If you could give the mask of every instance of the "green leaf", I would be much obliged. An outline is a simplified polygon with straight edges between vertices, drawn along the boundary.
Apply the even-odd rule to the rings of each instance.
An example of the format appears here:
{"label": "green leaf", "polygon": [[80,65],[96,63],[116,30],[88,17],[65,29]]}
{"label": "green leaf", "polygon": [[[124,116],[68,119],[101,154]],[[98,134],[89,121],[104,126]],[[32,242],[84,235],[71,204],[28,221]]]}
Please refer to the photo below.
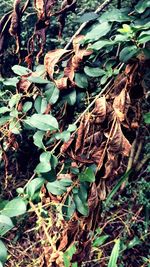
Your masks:
{"label": "green leaf", "polygon": [[98,51],[104,47],[110,45],[114,44],[113,43],[113,41],[103,40],[99,40],[101,41],[98,41],[91,45],[89,45],[88,49],[90,49]]}
{"label": "green leaf", "polygon": [[94,24],[92,28],[85,36],[84,40],[86,43],[89,42],[96,41],[107,34],[110,30],[111,28],[111,24],[108,23],[108,22],[104,22],[102,23]]}
{"label": "green leaf", "polygon": [[31,127],[36,128],[40,130],[46,131],[51,130],[57,130],[58,128],[58,123],[56,119],[56,118],[51,115],[47,114],[34,114],[28,119],[23,121],[26,123],[31,126]]}
{"label": "green leaf", "polygon": [[91,21],[97,19],[98,18],[98,14],[97,14],[94,12],[89,12],[85,13],[77,20],[82,23],[85,22]]}
{"label": "green leaf", "polygon": [[61,141],[67,142],[70,138],[70,132],[68,131],[64,131],[60,133],[56,133],[55,136],[55,138],[58,140],[63,140]]}
{"label": "green leaf", "polygon": [[14,95],[13,95],[9,101],[9,107],[12,108],[19,103],[19,102],[21,98],[22,94],[16,94]]}
{"label": "green leaf", "polygon": [[63,207],[62,208],[63,215],[65,220],[70,220],[75,210],[75,204],[73,199],[69,194],[66,199]]}
{"label": "green leaf", "polygon": [[146,31],[142,31],[138,38],[138,42],[143,44],[144,43],[148,42],[149,40],[150,42],[150,30]]}
{"label": "green leaf", "polygon": [[83,88],[87,88],[88,86],[88,81],[86,75],[84,73],[80,74],[82,73],[76,73],[75,76],[75,83],[76,83],[78,87]]}
{"label": "green leaf", "polygon": [[45,147],[43,143],[43,138],[45,134],[45,132],[41,131],[37,131],[33,136],[34,144],[38,147],[42,149],[45,149]]}
{"label": "green leaf", "polygon": [[46,98],[42,98],[41,96],[38,96],[35,101],[34,104],[35,109],[37,112],[38,113],[42,114],[46,111],[47,105],[48,104]]}
{"label": "green leaf", "polygon": [[87,73],[85,74],[91,77],[99,77],[104,75],[105,73],[105,71],[97,67],[93,68],[94,67],[85,66],[84,68],[84,72]]}
{"label": "green leaf", "polygon": [[28,184],[26,188],[26,192],[31,199],[34,195],[35,193],[35,192],[41,188],[45,181],[45,179],[41,178],[36,178],[34,179]]}
{"label": "green leaf", "polygon": [[108,266],[109,267],[116,267],[117,265],[117,261],[119,256],[120,244],[120,239],[119,239],[115,241],[115,244],[112,250],[109,261]]}
{"label": "green leaf", "polygon": [[3,267],[3,265],[1,261],[0,262],[0,267]]}
{"label": "green leaf", "polygon": [[144,115],[144,119],[145,123],[150,124],[150,112],[145,114]]}
{"label": "green leaf", "polygon": [[80,198],[78,194],[74,194],[74,201],[77,209],[82,215],[87,216],[88,216],[88,214],[89,212],[87,203],[83,202],[81,198]]}
{"label": "green leaf", "polygon": [[8,231],[12,229],[14,226],[11,220],[8,216],[2,215],[0,215],[0,236],[1,236],[5,235]]}
{"label": "green leaf", "polygon": [[31,76],[26,79],[32,83],[41,84],[48,84],[49,82],[49,81],[40,77],[37,77]]}
{"label": "green leaf", "polygon": [[7,78],[4,82],[3,80],[3,84],[6,86],[9,86],[16,87],[16,86],[19,81],[20,80],[16,77],[12,77],[14,78]]}
{"label": "green leaf", "polygon": [[104,244],[107,239],[108,239],[109,235],[103,235],[101,236],[96,238],[93,242],[92,246],[95,247],[99,247]]}
{"label": "green leaf", "polygon": [[93,170],[91,169],[93,168],[88,167],[84,172],[80,173],[78,177],[81,183],[82,182],[90,182],[90,183],[95,181],[95,175]]}
{"label": "green leaf", "polygon": [[46,85],[45,88],[46,92],[45,90],[45,96],[48,102],[48,103],[53,104],[55,104],[57,101],[59,97],[60,91],[55,85],[56,84],[50,83]]}
{"label": "green leaf", "polygon": [[127,248],[130,249],[136,246],[141,244],[143,242],[136,236],[128,243]]}
{"label": "green leaf", "polygon": [[7,107],[0,107],[0,114],[3,114],[10,111],[11,110]]}
{"label": "green leaf", "polygon": [[0,128],[2,126],[10,120],[10,116],[2,116],[4,117],[0,118]]}
{"label": "green leaf", "polygon": [[51,153],[49,152],[43,152],[40,156],[40,162],[36,167],[35,171],[38,173],[43,173],[47,172],[51,170],[51,165],[50,161],[51,157]]}
{"label": "green leaf", "polygon": [[29,69],[25,67],[18,65],[14,65],[12,68],[13,72],[18,75],[20,76],[25,75],[27,75],[33,72]]}
{"label": "green leaf", "polygon": [[64,194],[67,190],[68,184],[65,184],[60,180],[61,181],[57,180],[56,181],[47,183],[46,187],[47,187],[48,192],[49,192],[55,195],[60,195]]}
{"label": "green leaf", "polygon": [[68,248],[63,254],[64,263],[64,267],[71,267],[69,266],[74,267],[78,267],[77,263],[70,263],[71,260],[73,255],[75,254],[76,250],[76,248],[74,244]]}
{"label": "green leaf", "polygon": [[24,103],[23,108],[23,112],[26,113],[32,108],[32,102],[30,101],[28,101]]}
{"label": "green leaf", "polygon": [[107,197],[105,204],[108,205],[110,201],[116,193],[124,181],[125,183],[126,179],[127,181],[129,174],[130,176],[131,170],[130,170],[124,174],[120,179],[116,185],[114,187]]}
{"label": "green leaf", "polygon": [[67,101],[67,103],[71,106],[73,106],[76,102],[76,90],[75,89],[73,90],[69,93],[66,95],[65,95],[63,99],[66,101]]}
{"label": "green leaf", "polygon": [[2,262],[4,264],[6,262],[8,254],[7,253],[7,249],[3,242],[0,240],[0,262]]}
{"label": "green leaf", "polygon": [[58,164],[58,159],[55,155],[51,154],[51,159],[50,160],[51,166],[54,170],[57,166]]}
{"label": "green leaf", "polygon": [[72,132],[74,132],[77,128],[78,127],[74,124],[69,124],[67,131]]}
{"label": "green leaf", "polygon": [[26,205],[24,201],[22,200],[24,199],[22,199],[18,197],[19,198],[16,198],[8,202],[4,208],[1,212],[1,214],[9,217],[13,217],[21,215],[25,213],[26,211]]}
{"label": "green leaf", "polygon": [[113,8],[109,11],[105,11],[99,18],[99,21],[102,22],[108,22],[106,21],[115,22],[119,22],[130,21],[130,17],[128,16],[129,15],[119,9],[115,8]]}
{"label": "green leaf", "polygon": [[150,0],[140,0],[142,1],[138,1],[137,5],[135,6],[135,10],[139,13],[141,14],[142,13],[148,8],[150,7]]}
{"label": "green leaf", "polygon": [[122,62],[126,62],[130,59],[137,54],[138,50],[139,51],[135,45],[131,45],[133,46],[128,46],[122,49],[120,53],[119,57]]}

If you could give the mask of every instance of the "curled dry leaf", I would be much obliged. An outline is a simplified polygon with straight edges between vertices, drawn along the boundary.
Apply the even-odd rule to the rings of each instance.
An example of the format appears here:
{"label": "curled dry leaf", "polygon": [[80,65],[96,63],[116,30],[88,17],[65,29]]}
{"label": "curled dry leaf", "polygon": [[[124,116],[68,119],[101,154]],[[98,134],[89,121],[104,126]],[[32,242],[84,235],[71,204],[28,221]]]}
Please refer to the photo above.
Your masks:
{"label": "curled dry leaf", "polygon": [[57,63],[58,63],[62,56],[70,52],[69,50],[62,49],[59,49],[51,51],[46,54],[44,59],[44,63],[46,70],[48,73],[51,79],[53,79],[54,71],[54,69]]}
{"label": "curled dry leaf", "polygon": [[104,121],[106,117],[106,100],[105,96],[98,98],[95,103],[95,107],[92,112],[97,118],[96,119],[97,122],[100,123]]}
{"label": "curled dry leaf", "polygon": [[113,104],[113,107],[116,115],[120,122],[124,121],[126,117],[126,115],[128,111],[129,107],[131,103],[130,99],[129,94],[125,88],[124,88],[119,95],[115,97]]}

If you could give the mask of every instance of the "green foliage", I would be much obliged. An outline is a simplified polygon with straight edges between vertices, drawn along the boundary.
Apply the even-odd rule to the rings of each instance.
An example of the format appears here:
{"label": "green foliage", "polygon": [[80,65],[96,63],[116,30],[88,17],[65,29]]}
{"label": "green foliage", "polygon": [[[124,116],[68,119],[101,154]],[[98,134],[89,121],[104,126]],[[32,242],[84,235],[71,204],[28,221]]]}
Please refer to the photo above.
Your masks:
{"label": "green foliage", "polygon": [[115,239],[115,244],[111,253],[108,265],[108,267],[116,267],[117,265],[117,261],[119,256],[120,244],[120,239],[116,240]]}

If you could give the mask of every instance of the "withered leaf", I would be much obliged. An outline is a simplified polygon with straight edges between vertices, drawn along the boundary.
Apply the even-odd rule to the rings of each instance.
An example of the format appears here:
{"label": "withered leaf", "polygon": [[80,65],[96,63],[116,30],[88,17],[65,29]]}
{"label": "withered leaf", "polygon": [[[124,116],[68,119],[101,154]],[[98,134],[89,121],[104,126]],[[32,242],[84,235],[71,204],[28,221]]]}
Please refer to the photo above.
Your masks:
{"label": "withered leaf", "polygon": [[98,98],[95,103],[95,107],[92,112],[97,118],[98,116],[98,123],[101,123],[105,120],[106,116],[106,100],[105,96]]}
{"label": "withered leaf", "polygon": [[67,52],[71,52],[69,50],[61,49],[56,49],[58,50],[53,50],[49,52],[45,55],[44,62],[44,63],[46,70],[48,73],[51,79],[53,79],[54,71],[54,69],[56,65],[59,61],[60,59],[63,55],[69,53]]}
{"label": "withered leaf", "polygon": [[129,108],[131,101],[130,103],[130,99],[129,94],[125,88],[124,88],[119,95],[115,97],[113,104],[113,107],[116,115],[120,122],[124,121]]}

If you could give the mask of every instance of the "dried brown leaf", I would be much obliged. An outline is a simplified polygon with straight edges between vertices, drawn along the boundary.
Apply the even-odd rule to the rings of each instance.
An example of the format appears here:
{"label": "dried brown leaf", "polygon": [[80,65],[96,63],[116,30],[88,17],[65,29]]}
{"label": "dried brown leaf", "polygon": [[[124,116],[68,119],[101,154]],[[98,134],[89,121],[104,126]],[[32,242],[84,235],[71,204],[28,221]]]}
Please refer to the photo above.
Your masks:
{"label": "dried brown leaf", "polygon": [[44,63],[46,70],[48,73],[51,79],[53,79],[54,71],[54,69],[56,65],[64,54],[66,54],[70,51],[68,50],[62,49],[59,49],[51,51],[46,54],[44,59]]}
{"label": "dried brown leaf", "polygon": [[127,114],[131,101],[130,103],[130,98],[128,93],[126,89],[124,88],[119,95],[115,97],[113,104],[113,107],[116,115],[120,122],[124,121],[126,117],[126,113]]}

